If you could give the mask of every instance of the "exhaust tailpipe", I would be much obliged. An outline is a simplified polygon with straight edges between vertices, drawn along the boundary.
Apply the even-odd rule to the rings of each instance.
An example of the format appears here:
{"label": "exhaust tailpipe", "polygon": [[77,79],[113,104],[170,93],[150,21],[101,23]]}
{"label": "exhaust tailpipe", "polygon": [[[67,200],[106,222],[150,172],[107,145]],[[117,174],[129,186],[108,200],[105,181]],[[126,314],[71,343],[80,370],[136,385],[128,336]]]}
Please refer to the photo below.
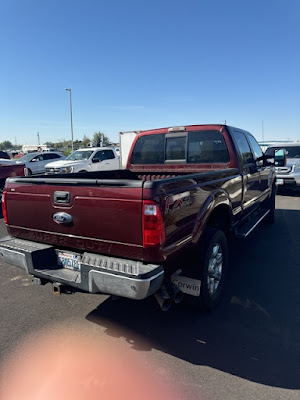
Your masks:
{"label": "exhaust tailpipe", "polygon": [[162,311],[168,311],[170,308],[172,304],[172,300],[165,289],[166,288],[160,288],[154,295],[157,301],[160,306]]}
{"label": "exhaust tailpipe", "polygon": [[62,291],[62,284],[57,282],[54,282],[53,285],[53,294],[58,295],[60,295]]}
{"label": "exhaust tailpipe", "polygon": [[171,283],[169,289],[169,293],[171,297],[175,304],[177,304],[181,302],[183,298],[183,293],[177,285],[173,283]]}

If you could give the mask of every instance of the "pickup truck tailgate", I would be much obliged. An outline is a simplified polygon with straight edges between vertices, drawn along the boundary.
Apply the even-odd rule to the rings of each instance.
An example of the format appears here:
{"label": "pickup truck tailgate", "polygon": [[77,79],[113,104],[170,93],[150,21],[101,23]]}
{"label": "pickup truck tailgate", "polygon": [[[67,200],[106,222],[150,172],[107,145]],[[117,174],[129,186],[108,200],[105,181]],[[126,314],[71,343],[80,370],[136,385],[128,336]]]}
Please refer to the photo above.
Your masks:
{"label": "pickup truck tailgate", "polygon": [[126,181],[105,181],[90,179],[77,180],[73,182],[57,178],[52,180],[48,178],[23,178],[19,180],[10,180],[6,185],[7,217],[8,232],[15,237],[54,245],[58,247],[75,249],[127,257],[138,258],[142,257],[142,211],[143,181],[130,182],[126,187]]}

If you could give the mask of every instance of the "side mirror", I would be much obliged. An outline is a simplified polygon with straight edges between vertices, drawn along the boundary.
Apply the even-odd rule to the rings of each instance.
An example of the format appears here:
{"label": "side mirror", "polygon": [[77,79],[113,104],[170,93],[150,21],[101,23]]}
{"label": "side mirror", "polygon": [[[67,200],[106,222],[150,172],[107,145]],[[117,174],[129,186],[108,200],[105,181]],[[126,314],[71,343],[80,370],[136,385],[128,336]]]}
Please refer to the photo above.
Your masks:
{"label": "side mirror", "polygon": [[286,160],[287,154],[285,149],[277,149],[273,148],[275,149],[270,149],[268,150],[268,154],[264,154],[262,158],[264,162],[264,166],[275,165],[276,167],[279,166],[285,166],[286,164]]}
{"label": "side mirror", "polygon": [[100,159],[96,158],[93,158],[92,161],[92,163],[96,163],[100,162]]}
{"label": "side mirror", "polygon": [[281,167],[286,165],[286,162],[287,154],[285,149],[279,149],[275,151],[275,158],[274,156],[275,162],[275,166]]}
{"label": "side mirror", "polygon": [[255,164],[256,165],[251,165],[249,169],[250,173],[252,174],[256,173],[258,169],[257,170],[257,165]]}

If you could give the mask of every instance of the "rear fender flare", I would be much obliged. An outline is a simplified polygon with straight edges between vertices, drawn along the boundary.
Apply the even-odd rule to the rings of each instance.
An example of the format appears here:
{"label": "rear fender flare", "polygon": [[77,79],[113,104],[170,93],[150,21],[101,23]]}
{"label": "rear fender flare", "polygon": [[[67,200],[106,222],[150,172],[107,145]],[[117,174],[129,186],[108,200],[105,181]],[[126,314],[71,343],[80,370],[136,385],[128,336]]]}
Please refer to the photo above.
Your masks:
{"label": "rear fender flare", "polygon": [[197,215],[196,220],[192,234],[192,243],[197,244],[201,237],[210,218],[219,206],[224,206],[228,209],[228,213],[230,217],[230,224],[232,217],[232,205],[227,193],[223,190],[219,190],[212,193],[206,200],[199,211]]}

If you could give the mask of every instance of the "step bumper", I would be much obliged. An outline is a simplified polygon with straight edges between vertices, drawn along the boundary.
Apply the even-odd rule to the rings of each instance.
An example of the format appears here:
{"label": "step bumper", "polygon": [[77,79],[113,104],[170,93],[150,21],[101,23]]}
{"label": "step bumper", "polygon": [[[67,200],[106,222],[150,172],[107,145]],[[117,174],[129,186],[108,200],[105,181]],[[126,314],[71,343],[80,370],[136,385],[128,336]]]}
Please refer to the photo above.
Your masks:
{"label": "step bumper", "polygon": [[63,250],[62,251],[71,255],[77,255],[80,267],[73,269],[66,268],[61,265],[58,255],[59,250],[50,245],[14,238],[8,236],[0,240],[0,256],[3,261],[23,269],[30,275],[52,282],[57,282],[84,292],[109,294],[139,300],[148,297],[153,294],[161,287],[164,277],[164,269],[162,265],[150,264],[145,264],[139,261],[104,256],[97,254],[86,252],[82,254],[78,254]]}

